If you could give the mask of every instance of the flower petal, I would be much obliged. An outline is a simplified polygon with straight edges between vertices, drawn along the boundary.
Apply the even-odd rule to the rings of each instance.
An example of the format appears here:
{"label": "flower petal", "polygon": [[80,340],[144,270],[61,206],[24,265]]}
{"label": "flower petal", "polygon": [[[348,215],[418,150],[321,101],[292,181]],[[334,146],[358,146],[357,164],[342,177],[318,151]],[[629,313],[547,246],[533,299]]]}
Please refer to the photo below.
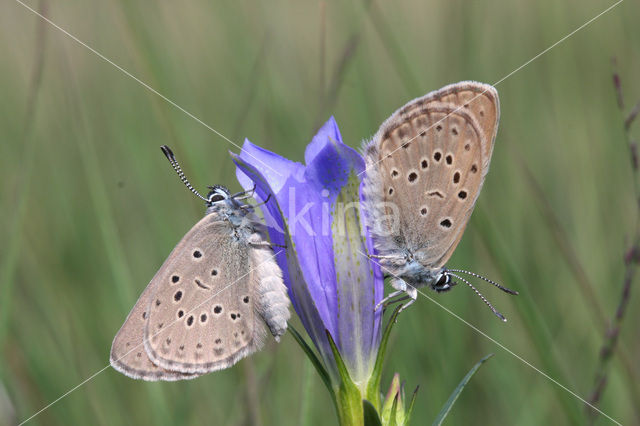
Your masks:
{"label": "flower petal", "polygon": [[[270,186],[275,195],[280,192],[286,181],[291,175],[300,176],[304,171],[304,167],[301,163],[294,162],[252,143],[246,138],[239,156],[245,162],[254,165],[261,173]],[[252,188],[251,184],[247,187],[245,186],[246,180],[238,176],[241,185],[247,189]]]}
{"label": "flower petal", "polygon": [[305,151],[305,164],[309,165],[320,151],[332,140],[341,144],[342,144],[342,138],[337,124],[333,116],[318,130],[318,131]]}

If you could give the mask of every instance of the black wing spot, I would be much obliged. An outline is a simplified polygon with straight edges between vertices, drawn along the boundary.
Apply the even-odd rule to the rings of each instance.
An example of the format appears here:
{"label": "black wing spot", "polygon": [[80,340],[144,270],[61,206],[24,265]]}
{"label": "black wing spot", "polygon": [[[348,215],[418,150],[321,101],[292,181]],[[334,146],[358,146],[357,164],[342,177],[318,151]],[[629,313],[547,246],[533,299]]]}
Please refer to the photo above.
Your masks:
{"label": "black wing spot", "polygon": [[467,196],[467,192],[463,190],[458,193],[458,197],[463,200],[464,198],[465,200]]}
{"label": "black wing spot", "polygon": [[440,222],[440,225],[445,228],[450,228],[452,225],[452,223],[450,219],[445,219]]}
{"label": "black wing spot", "polygon": [[477,173],[478,169],[477,165],[475,164],[473,164],[470,170],[473,173]]}
{"label": "black wing spot", "polygon": [[181,300],[183,293],[181,290],[178,290],[174,295],[174,300],[177,302]]}
{"label": "black wing spot", "polygon": [[417,173],[413,172],[411,172],[408,176],[408,181],[411,182],[415,182],[418,177]]}
{"label": "black wing spot", "polygon": [[436,190],[434,191],[430,191],[432,192],[427,193],[428,196],[433,197],[435,196],[440,198],[443,199],[444,199],[444,196],[440,191]]}
{"label": "black wing spot", "polygon": [[171,279],[172,283],[177,283],[180,279],[181,278],[177,275],[173,275]]}
{"label": "black wing spot", "polygon": [[215,344],[221,344],[222,342],[223,341],[219,338],[218,337],[215,341]]}
{"label": "black wing spot", "polygon": [[441,152],[437,151],[435,152],[433,157],[436,162],[439,162],[441,160],[442,156]]}
{"label": "black wing spot", "polygon": [[442,126],[441,125],[437,125],[436,128],[436,129],[438,132],[442,130]]}
{"label": "black wing spot", "polygon": [[484,110],[480,110],[479,113],[481,117],[482,115],[482,118],[485,114]]}
{"label": "black wing spot", "polygon": [[234,321],[236,320],[237,316],[235,313],[231,313],[230,316],[230,318]]}
{"label": "black wing spot", "polygon": [[194,320],[194,319],[193,315],[190,315],[187,319],[186,324],[187,322],[187,326],[191,326],[193,324]]}
{"label": "black wing spot", "polygon": [[451,130],[451,132],[452,134],[457,136],[458,135],[458,131],[457,128],[453,127]]}
{"label": "black wing spot", "polygon": [[455,184],[459,183],[460,179],[460,173],[457,171],[456,171],[453,176],[453,183]]}
{"label": "black wing spot", "polygon": [[466,143],[464,147],[465,151],[469,151],[471,147],[469,143]]}
{"label": "black wing spot", "polygon": [[421,207],[420,213],[422,216],[426,216],[427,212],[427,208],[423,207],[422,209]]}
{"label": "black wing spot", "polygon": [[214,314],[218,314],[222,313],[223,308],[221,307],[223,306],[217,305],[213,308],[213,310]]}
{"label": "black wing spot", "polygon": [[388,192],[389,195],[392,195],[394,191],[393,187],[389,187]]}
{"label": "black wing spot", "polygon": [[196,258],[201,258],[202,256],[202,252],[198,250],[195,250],[193,253],[193,257]]}
{"label": "black wing spot", "polygon": [[448,154],[445,159],[447,164],[450,165],[452,164],[453,160],[453,156],[450,154]]}
{"label": "black wing spot", "polygon": [[207,319],[207,316],[204,312],[202,315],[201,313],[200,319],[202,323],[205,323]]}
{"label": "black wing spot", "polygon": [[148,318],[147,317],[147,312],[145,312],[147,311],[143,312],[142,317],[144,319]]}
{"label": "black wing spot", "polygon": [[182,310],[178,310],[177,315],[178,318],[182,318],[184,315],[184,311]]}
{"label": "black wing spot", "polygon": [[394,169],[393,171],[392,169],[391,176],[395,178],[396,177],[400,174],[399,173],[398,171]]}
{"label": "black wing spot", "polygon": [[428,161],[426,159],[422,159],[421,164],[422,169],[424,169],[428,168]]}
{"label": "black wing spot", "polygon": [[198,287],[209,290],[211,288],[207,286],[202,283],[199,279],[195,279],[194,281]]}
{"label": "black wing spot", "polygon": [[202,343],[198,342],[200,343],[197,343],[196,347],[197,349],[201,349],[202,347]]}
{"label": "black wing spot", "polygon": [[213,269],[211,273],[212,276],[216,276],[218,275],[218,271],[217,269]]}
{"label": "black wing spot", "polygon": [[159,306],[160,306],[161,302],[158,298],[155,303],[156,307]]}
{"label": "black wing spot", "polygon": [[243,299],[243,302],[246,304],[248,304],[250,299],[249,296],[245,296]]}

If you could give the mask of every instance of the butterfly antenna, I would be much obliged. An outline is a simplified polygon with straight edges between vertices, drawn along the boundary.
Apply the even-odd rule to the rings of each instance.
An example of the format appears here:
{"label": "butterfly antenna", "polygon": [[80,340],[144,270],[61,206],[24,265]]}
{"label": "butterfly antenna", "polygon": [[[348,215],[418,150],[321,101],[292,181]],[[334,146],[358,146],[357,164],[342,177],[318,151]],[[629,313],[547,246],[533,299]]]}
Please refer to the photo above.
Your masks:
{"label": "butterfly antenna", "polygon": [[162,151],[169,161],[171,165],[178,175],[182,182],[186,185],[189,190],[201,199],[208,203],[209,203],[209,200],[201,195],[189,182],[177,161],[173,153],[169,147],[165,145],[162,145],[161,148]]}
{"label": "butterfly antenna", "polygon": [[503,322],[507,322],[507,320],[501,313],[496,310],[493,306],[475,287],[467,280],[455,274],[453,274],[449,272],[447,272],[447,274],[460,280],[468,285],[476,294],[476,295],[480,297],[488,307],[492,310],[494,314],[500,318]]}
{"label": "butterfly antenna", "polygon": [[467,274],[483,280],[495,286],[508,294],[516,295],[520,294],[517,291],[509,289],[492,280],[478,274],[469,271],[457,269],[448,269],[448,271]]}

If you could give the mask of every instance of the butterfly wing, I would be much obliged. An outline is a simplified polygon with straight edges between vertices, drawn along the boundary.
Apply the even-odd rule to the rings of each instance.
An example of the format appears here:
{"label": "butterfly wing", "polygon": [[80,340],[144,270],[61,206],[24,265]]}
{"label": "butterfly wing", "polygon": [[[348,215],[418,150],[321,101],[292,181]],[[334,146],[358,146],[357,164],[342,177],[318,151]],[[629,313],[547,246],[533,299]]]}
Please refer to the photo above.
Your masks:
{"label": "butterfly wing", "polygon": [[155,292],[153,280],[144,291],[129,314],[126,320],[113,340],[110,356],[110,364],[118,371],[134,379],[141,379],[150,381],[161,380],[171,381],[195,378],[198,374],[187,374],[164,369],[151,362],[144,348],[143,339],[145,325],[147,321],[147,309],[149,298]]}
{"label": "butterfly wing", "polygon": [[264,325],[253,310],[256,299],[255,272],[251,267],[249,243],[234,236],[234,229],[228,221],[223,221],[214,213],[206,216],[188,232],[162,266],[151,283],[156,290],[149,300],[149,315],[144,334],[145,349],[153,362],[167,369],[184,373],[204,373],[229,367],[242,358],[261,348],[265,334]]}
{"label": "butterfly wing", "polygon": [[[492,86],[474,82],[459,82],[409,102],[384,122],[375,136],[365,147],[367,174],[365,181],[365,210],[369,211],[369,223],[375,223],[373,231],[377,249],[382,254],[399,253],[406,247],[427,267],[438,268],[444,265],[459,242],[473,209],[488,170],[499,119],[499,102],[497,92]],[[397,222],[379,219],[396,215]]]}

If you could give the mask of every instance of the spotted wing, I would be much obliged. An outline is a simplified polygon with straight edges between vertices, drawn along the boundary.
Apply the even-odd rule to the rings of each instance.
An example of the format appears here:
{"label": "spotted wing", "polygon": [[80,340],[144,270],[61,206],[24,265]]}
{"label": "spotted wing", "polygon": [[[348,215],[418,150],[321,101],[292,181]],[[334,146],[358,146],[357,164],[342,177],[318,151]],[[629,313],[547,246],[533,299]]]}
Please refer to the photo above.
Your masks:
{"label": "spotted wing", "polygon": [[151,381],[160,380],[170,381],[195,378],[198,374],[187,374],[164,369],[151,362],[144,348],[143,339],[145,325],[148,317],[147,312],[148,301],[155,289],[153,280],[143,292],[121,328],[114,338],[110,355],[110,364],[118,371],[132,378]]}
{"label": "spotted wing", "polygon": [[234,237],[234,229],[228,221],[222,221],[215,213],[207,215],[189,231],[176,247],[154,278],[151,284],[157,289],[149,301],[149,318],[145,328],[144,343],[148,354],[153,362],[167,369],[184,373],[204,373],[229,367],[242,358],[261,348],[265,334],[263,324],[254,311],[256,296],[254,272],[250,267],[249,242]]}
{"label": "spotted wing", "polygon": [[397,221],[393,229],[393,219],[382,222],[386,229],[378,229],[375,236],[379,247],[388,252],[408,248],[416,255],[423,265],[434,268],[443,266],[459,242],[472,211],[488,170],[499,119],[499,102],[497,92],[492,86],[474,82],[461,82],[443,88],[406,104],[385,121],[373,139],[365,148],[367,168],[366,192],[372,202],[390,203],[383,207],[369,206],[372,210],[379,209],[374,216],[393,215],[394,205],[397,210]]}

